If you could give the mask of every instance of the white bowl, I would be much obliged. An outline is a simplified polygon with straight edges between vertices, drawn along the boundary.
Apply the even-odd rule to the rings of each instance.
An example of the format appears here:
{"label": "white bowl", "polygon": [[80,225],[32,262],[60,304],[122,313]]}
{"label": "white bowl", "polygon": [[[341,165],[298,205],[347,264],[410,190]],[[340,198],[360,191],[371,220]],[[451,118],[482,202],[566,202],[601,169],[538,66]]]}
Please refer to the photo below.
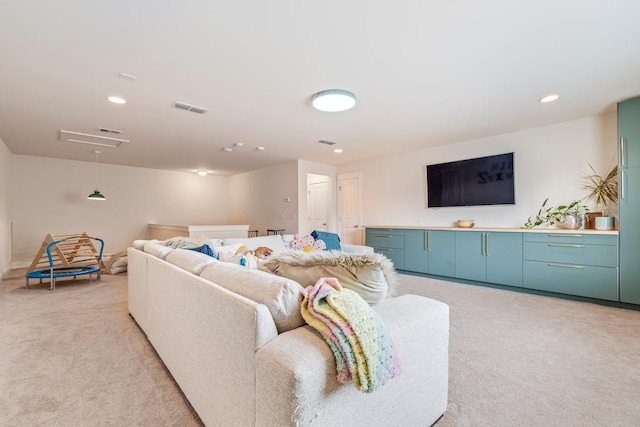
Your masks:
{"label": "white bowl", "polygon": [[458,220],[457,222],[457,226],[463,228],[472,228],[474,225],[474,220],[472,219],[468,220]]}

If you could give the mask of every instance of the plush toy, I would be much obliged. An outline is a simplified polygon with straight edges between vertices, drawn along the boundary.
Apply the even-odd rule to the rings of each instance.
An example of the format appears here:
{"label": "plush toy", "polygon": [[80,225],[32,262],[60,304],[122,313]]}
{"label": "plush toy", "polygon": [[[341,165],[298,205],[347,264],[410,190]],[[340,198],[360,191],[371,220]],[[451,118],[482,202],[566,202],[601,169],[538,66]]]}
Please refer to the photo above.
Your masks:
{"label": "plush toy", "polygon": [[257,268],[259,262],[265,259],[269,255],[273,252],[270,248],[262,246],[257,248],[253,251],[249,250],[243,245],[238,248],[236,254],[243,256],[240,260],[239,264],[245,266],[249,268]]}
{"label": "plush toy", "polygon": [[325,250],[326,246],[325,242],[319,239],[318,240],[314,239],[311,235],[304,235],[296,234],[291,242],[290,247],[297,250],[302,250],[306,252],[310,252],[318,250]]}
{"label": "plush toy", "polygon": [[273,253],[273,249],[263,246],[259,246],[261,247],[257,247],[253,252],[253,255],[259,260],[265,259],[267,257]]}

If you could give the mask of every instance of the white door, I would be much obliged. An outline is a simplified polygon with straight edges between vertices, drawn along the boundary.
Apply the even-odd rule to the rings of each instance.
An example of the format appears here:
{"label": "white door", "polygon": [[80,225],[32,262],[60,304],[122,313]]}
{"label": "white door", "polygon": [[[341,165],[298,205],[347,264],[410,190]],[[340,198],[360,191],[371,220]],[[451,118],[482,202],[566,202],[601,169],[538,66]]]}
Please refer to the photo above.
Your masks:
{"label": "white door", "polygon": [[355,244],[359,245],[364,244],[364,230],[362,227],[362,206],[361,193],[362,172],[338,175],[338,197],[339,229],[341,241],[346,244]]}
{"label": "white door", "polygon": [[324,231],[328,231],[328,219],[329,213],[328,209],[329,183],[328,180],[307,183],[308,197],[309,229],[311,233],[313,230]]}

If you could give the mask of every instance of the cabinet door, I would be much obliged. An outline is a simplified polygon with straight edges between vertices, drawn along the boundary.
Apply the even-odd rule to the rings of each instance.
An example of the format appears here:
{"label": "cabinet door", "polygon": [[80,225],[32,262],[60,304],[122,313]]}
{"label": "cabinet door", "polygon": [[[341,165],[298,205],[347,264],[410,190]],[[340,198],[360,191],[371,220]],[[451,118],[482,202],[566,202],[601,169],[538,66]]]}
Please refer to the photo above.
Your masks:
{"label": "cabinet door", "polygon": [[619,162],[619,265],[620,291],[620,301],[627,303],[640,304],[640,263],[636,254],[640,251],[640,191],[640,98],[618,103]]}
{"label": "cabinet door", "polygon": [[523,282],[523,237],[522,233],[513,233],[501,232],[499,233],[486,233],[487,281],[493,283],[521,287]]}
{"label": "cabinet door", "polygon": [[638,98],[623,102],[618,104],[618,119],[619,147],[619,164],[621,168],[627,168],[640,167],[640,98]]}
{"label": "cabinet door", "polygon": [[620,269],[619,273],[620,279],[620,301],[625,303],[640,304],[640,261],[638,257],[640,250],[640,167],[621,170],[619,213],[619,255]]}
{"label": "cabinet door", "polygon": [[466,232],[460,231],[455,233],[455,277],[463,279],[482,281],[486,281],[487,277],[484,232]]}
{"label": "cabinet door", "polygon": [[405,270],[422,273],[429,273],[429,258],[430,252],[428,246],[429,230],[412,230],[405,230],[405,261],[404,266]]}
{"label": "cabinet door", "polygon": [[455,275],[455,232],[442,230],[428,230],[428,242],[430,250],[429,257],[429,274],[452,277]]}

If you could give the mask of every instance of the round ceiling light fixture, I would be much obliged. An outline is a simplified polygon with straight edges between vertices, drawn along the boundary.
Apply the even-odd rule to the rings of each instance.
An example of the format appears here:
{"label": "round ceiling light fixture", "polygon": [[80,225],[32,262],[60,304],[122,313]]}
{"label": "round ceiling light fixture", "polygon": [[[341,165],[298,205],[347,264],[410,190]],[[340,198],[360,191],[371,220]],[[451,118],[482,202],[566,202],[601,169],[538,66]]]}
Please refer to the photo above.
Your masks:
{"label": "round ceiling light fixture", "polygon": [[206,170],[198,170],[196,171],[199,176],[206,176],[208,175],[208,171]]}
{"label": "round ceiling light fixture", "polygon": [[338,112],[347,110],[353,107],[356,102],[356,98],[354,94],[346,90],[336,89],[327,90],[321,91],[313,95],[312,100],[312,104],[317,110],[328,112]]}

